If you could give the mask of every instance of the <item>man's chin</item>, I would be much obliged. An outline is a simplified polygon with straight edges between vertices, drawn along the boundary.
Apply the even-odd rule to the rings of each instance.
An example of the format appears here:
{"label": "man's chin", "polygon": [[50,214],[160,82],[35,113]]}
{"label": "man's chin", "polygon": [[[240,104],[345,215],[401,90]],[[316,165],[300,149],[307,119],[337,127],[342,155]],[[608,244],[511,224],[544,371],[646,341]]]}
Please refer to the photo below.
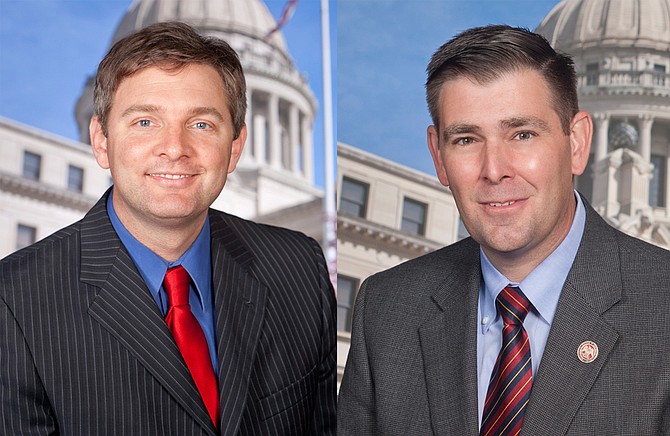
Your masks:
{"label": "man's chin", "polygon": [[153,208],[148,211],[153,220],[159,223],[170,224],[174,224],[189,223],[205,215],[207,211],[207,208],[181,207],[162,207],[158,208]]}

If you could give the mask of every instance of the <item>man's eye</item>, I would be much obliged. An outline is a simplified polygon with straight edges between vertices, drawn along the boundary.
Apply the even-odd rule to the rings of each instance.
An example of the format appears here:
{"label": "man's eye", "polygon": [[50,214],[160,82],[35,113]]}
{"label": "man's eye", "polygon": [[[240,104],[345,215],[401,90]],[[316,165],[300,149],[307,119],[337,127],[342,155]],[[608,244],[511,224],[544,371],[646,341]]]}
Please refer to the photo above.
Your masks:
{"label": "man's eye", "polygon": [[476,141],[472,138],[468,137],[464,138],[462,138],[458,139],[455,143],[458,145],[469,145],[474,143]]}
{"label": "man's eye", "polygon": [[520,132],[517,134],[516,134],[514,138],[520,140],[528,140],[534,137],[535,135],[534,133],[525,131],[527,132]]}
{"label": "man's eye", "polygon": [[150,120],[140,120],[139,122],[138,120],[138,125],[141,127],[150,127],[152,124]]}
{"label": "man's eye", "polygon": [[208,123],[204,122],[196,122],[194,125],[196,129],[206,129],[210,127],[210,126]]}

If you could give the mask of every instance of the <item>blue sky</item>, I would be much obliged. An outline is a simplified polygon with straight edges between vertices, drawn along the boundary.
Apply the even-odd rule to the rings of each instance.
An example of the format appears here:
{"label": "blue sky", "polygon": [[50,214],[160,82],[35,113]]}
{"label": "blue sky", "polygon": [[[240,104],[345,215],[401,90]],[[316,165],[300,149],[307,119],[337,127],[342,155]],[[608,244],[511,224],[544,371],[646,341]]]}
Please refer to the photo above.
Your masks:
{"label": "blue sky", "polygon": [[489,24],[507,24],[535,29],[552,8],[557,4],[559,0],[338,0],[337,24],[338,30],[338,86],[337,90],[338,110],[338,140],[434,175],[434,169],[426,143],[426,128],[431,122],[426,108],[424,91],[425,69],[430,57],[439,46],[458,33],[471,27]]}
{"label": "blue sky", "polygon": [[[87,77],[94,74],[98,64],[109,48],[112,35],[133,0],[0,0],[0,115],[74,140],[79,140],[74,113],[75,104],[82,91]],[[289,51],[299,69],[308,79],[319,105],[314,134],[315,158],[317,162],[315,174],[317,184],[323,187],[323,103],[320,0],[299,0],[295,13],[283,30]],[[273,15],[278,19],[287,0],[264,0]],[[334,0],[330,0],[331,8],[331,35],[335,32],[335,13]],[[335,40],[333,36],[333,57],[335,52]]]}

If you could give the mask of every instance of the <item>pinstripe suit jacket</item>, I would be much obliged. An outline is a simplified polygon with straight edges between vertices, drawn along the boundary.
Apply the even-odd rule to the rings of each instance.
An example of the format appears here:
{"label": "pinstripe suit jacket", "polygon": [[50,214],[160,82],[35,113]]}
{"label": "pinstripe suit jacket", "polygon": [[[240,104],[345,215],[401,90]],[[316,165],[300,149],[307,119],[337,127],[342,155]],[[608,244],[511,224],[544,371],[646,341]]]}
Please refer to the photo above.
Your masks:
{"label": "pinstripe suit jacket", "polygon": [[[192,379],[162,317],[127,252],[113,230],[106,211],[106,194],[82,220],[0,262],[0,435],[217,435]],[[304,235],[284,229],[260,225],[210,209],[214,297],[215,301],[219,388],[222,415],[219,428],[222,435],[289,435],[334,433],[336,360],[334,296],[319,246]]]}
{"label": "pinstripe suit jacket", "polygon": [[[627,236],[607,225],[588,204],[586,227],[576,258],[565,282],[539,368],[535,376],[521,434],[530,436],[557,435],[670,435],[670,252]],[[396,435],[478,435],[477,360],[478,297],[481,275],[478,244],[469,238],[371,277],[362,286],[355,306],[352,344],[340,391],[338,410],[338,434],[343,436]],[[578,345],[587,340],[595,342],[599,349],[599,356],[591,363],[582,363],[577,356]]]}

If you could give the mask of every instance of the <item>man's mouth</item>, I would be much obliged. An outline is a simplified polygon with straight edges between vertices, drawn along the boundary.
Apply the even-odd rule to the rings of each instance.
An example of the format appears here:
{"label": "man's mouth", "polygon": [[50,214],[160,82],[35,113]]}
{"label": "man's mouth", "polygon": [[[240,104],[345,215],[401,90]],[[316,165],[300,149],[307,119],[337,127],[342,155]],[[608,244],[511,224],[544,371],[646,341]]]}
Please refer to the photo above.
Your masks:
{"label": "man's mouth", "polygon": [[184,174],[173,174],[153,173],[152,173],[147,174],[151,177],[157,177],[170,179],[174,180],[187,178],[192,177],[192,175]]}
{"label": "man's mouth", "polygon": [[512,200],[511,201],[503,202],[493,202],[489,203],[488,202],[489,206],[495,207],[499,207],[508,206],[513,204],[517,201]]}

